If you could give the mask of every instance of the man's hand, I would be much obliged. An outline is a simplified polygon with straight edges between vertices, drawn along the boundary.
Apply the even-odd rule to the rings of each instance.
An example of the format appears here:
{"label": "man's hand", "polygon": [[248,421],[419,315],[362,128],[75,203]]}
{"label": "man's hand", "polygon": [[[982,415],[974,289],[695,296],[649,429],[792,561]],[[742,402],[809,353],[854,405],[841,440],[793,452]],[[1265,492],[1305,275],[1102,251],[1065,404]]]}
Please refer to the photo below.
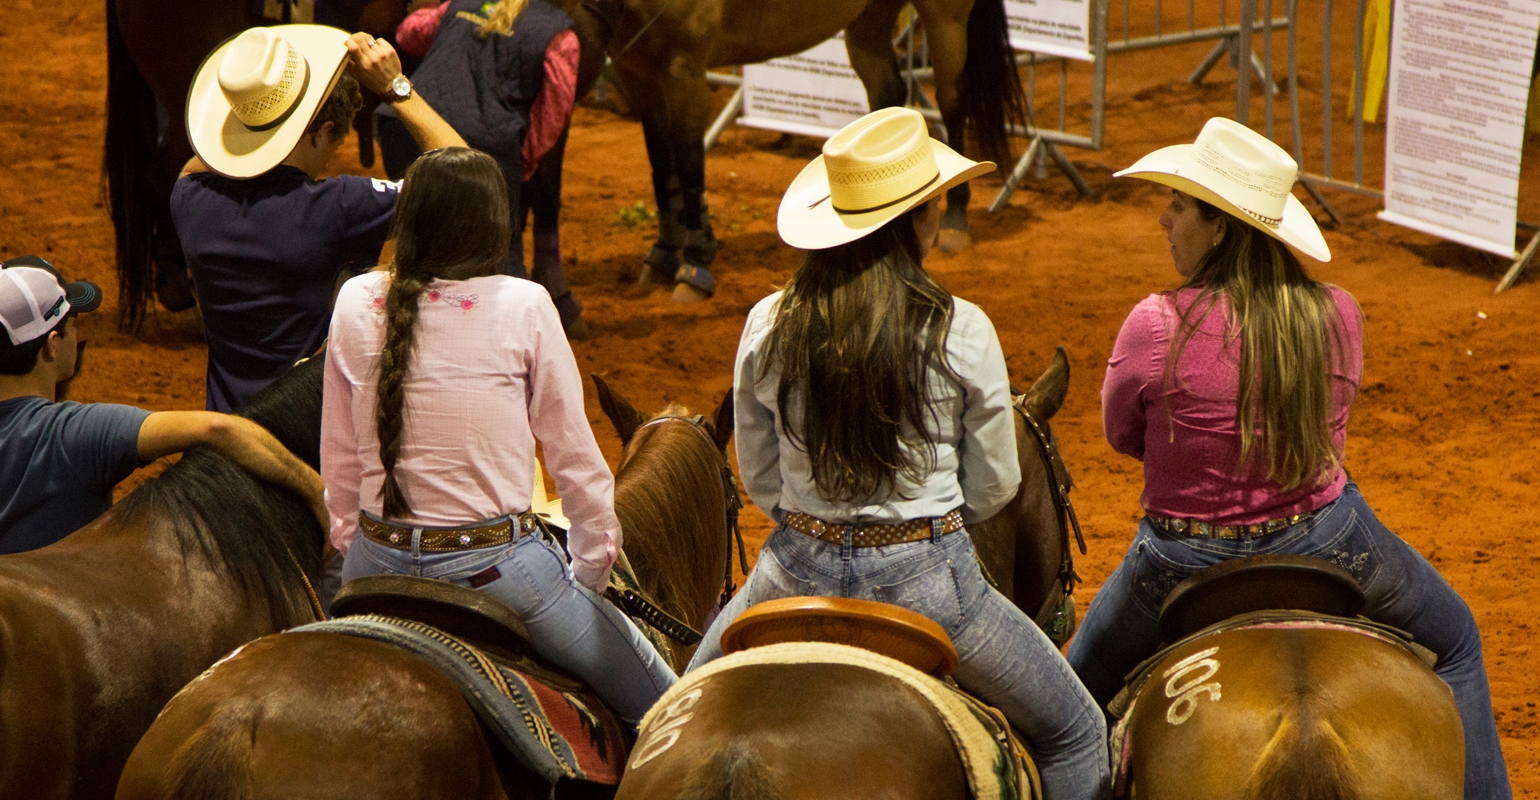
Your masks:
{"label": "man's hand", "polygon": [[382,97],[386,96],[394,79],[403,73],[399,57],[389,42],[383,39],[378,39],[365,32],[359,32],[352,35],[346,43],[350,56],[348,70],[363,87]]}

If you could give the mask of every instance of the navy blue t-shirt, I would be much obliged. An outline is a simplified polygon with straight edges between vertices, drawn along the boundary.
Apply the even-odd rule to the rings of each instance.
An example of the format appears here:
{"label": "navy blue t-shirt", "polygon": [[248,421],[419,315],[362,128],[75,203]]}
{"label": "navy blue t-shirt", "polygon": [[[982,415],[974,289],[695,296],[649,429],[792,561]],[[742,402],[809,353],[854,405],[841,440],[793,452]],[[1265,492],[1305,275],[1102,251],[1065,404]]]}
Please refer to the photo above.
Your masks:
{"label": "navy blue t-shirt", "polygon": [[171,199],[172,215],[199,301],[208,344],[207,409],[232,412],[298,360],[318,350],[328,331],[330,302],[340,272],[360,273],[374,266],[387,237],[399,190],[397,183],[356,176],[339,176],[316,181],[295,167],[281,165],[253,179],[235,180],[209,172],[192,174],[176,182]]}
{"label": "navy blue t-shirt", "polygon": [[22,397],[0,401],[0,553],[24,552],[51,544],[94,520],[112,505],[113,488],[138,466],[138,434],[150,411],[123,405],[52,402],[40,397]]}

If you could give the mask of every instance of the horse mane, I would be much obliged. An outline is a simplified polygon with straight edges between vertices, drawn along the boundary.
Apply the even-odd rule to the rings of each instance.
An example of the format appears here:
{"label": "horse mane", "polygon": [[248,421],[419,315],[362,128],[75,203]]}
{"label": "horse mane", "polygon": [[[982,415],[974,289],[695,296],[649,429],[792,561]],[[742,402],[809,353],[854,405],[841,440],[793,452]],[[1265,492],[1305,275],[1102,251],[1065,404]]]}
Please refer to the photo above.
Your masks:
{"label": "horse mane", "polygon": [[[625,549],[645,592],[673,616],[699,624],[690,610],[694,581],[704,572],[721,575],[721,563],[701,563],[703,554],[695,544],[711,534],[695,535],[680,529],[689,522],[715,530],[726,514],[721,483],[721,453],[704,436],[681,425],[655,425],[638,429],[626,447],[615,480],[614,506],[622,527]],[[680,496],[711,498],[686,520],[669,516],[666,509],[678,507]],[[686,409],[672,404],[653,419],[688,414]]]}
{"label": "horse mane", "polygon": [[1362,795],[1358,787],[1350,749],[1320,708],[1325,701],[1313,687],[1305,686],[1288,698],[1282,709],[1279,727],[1260,755],[1246,787],[1245,800],[1360,800]]}
{"label": "horse mane", "polygon": [[[305,503],[285,489],[260,481],[207,446],[189,450],[159,477],[147,480],[112,509],[126,521],[138,521],[147,526],[166,524],[174,533],[184,559],[197,555],[235,580],[250,596],[264,596],[274,623],[283,628],[307,619],[310,607],[297,590],[294,573],[297,565],[312,582],[320,577],[323,533]],[[313,466],[319,463],[322,358],[314,358],[295,367],[257,395],[242,410],[241,415],[262,425],[300,458]]]}
{"label": "horse mane", "polygon": [[776,790],[763,763],[750,745],[740,742],[714,753],[705,764],[697,768],[678,795],[678,800],[780,800],[781,796]]}

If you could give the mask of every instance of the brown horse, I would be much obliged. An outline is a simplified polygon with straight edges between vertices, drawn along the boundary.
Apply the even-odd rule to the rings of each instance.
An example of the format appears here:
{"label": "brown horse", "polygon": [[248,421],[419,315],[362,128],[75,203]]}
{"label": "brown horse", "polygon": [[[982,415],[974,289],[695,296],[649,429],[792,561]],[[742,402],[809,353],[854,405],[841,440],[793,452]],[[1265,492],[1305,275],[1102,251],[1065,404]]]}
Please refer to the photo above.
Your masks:
{"label": "brown horse", "polygon": [[[103,162],[116,238],[122,325],[131,329],[138,326],[154,292],[165,306],[179,311],[193,304],[181,251],[170,217],[169,197],[178,173],[192,153],[184,125],[187,91],[204,57],[223,41],[249,27],[283,21],[261,16],[262,0],[107,0],[108,46],[107,124]],[[335,0],[318,4],[313,22],[390,37],[406,12],[406,0]],[[568,0],[583,53],[579,74],[579,95],[587,91],[599,74],[609,27],[595,11]],[[365,166],[373,166],[372,105],[368,105],[355,117],[354,128],[359,135],[359,152]],[[283,9],[283,0],[268,0],[266,6]]]}
{"label": "brown horse", "polygon": [[[691,800],[876,797],[925,800],[969,797],[968,781],[952,740],[931,708],[901,682],[856,667],[800,664],[747,666],[713,675],[710,692],[690,706],[689,732],[643,770],[627,770],[616,799],[687,798]],[[997,586],[1030,616],[1061,598],[1055,581],[1068,546],[1056,494],[1070,479],[1044,459],[1024,420],[1018,420],[1017,435],[1023,480],[1017,498],[995,518],[968,528],[981,561]],[[1047,420],[1060,409],[1067,391],[1068,363],[1062,348],[1017,407],[1032,416],[1054,442]]]}
{"label": "brown horse", "polygon": [[[262,638],[242,649],[173,698],[131,755],[118,790],[119,799],[315,796],[338,800],[387,797],[440,798],[548,798],[551,786],[489,745],[475,716],[453,684],[420,660],[387,644],[333,633],[303,632]],[[698,628],[716,601],[727,558],[725,444],[732,428],[730,396],[719,408],[713,422],[690,419],[675,406],[649,421],[597,379],[603,404],[626,444],[616,476],[615,502],[628,553],[645,589],[664,607]],[[562,797],[609,796],[614,788],[563,781],[557,788]],[[688,649],[669,655],[677,670],[688,660]]]}
{"label": "brown horse", "polygon": [[1337,630],[1241,628],[1198,638],[1175,648],[1161,660],[1136,700],[1129,721],[1128,794],[1144,800],[1246,798],[1250,800],[1445,800],[1462,797],[1464,753],[1461,723],[1449,689],[1426,664],[1399,645],[1354,632]]}
{"label": "brown horse", "polygon": [[[0,557],[0,798],[101,798],[110,796],[133,746],[168,699],[217,658],[245,641],[314,619],[307,586],[320,572],[324,534],[302,500],[253,478],[214,452],[193,450],[158,478],[149,480],[91,524],[55,544],[36,551]],[[312,467],[318,462],[322,363],[316,360],[293,370],[251,401],[245,414],[265,426]]]}
{"label": "brown horse", "polygon": [[[624,9],[615,22],[608,50],[631,106],[641,114],[659,217],[659,238],[647,258],[644,280],[673,283],[710,264],[717,248],[706,205],[703,138],[710,120],[706,70],[715,67],[752,63],[804,51],[843,30],[851,64],[865,85],[871,109],[904,104],[908,93],[897,63],[891,38],[899,12],[910,0],[830,0],[813,4],[797,0],[624,0]],[[1007,123],[1023,120],[1025,102],[1008,36],[1003,0],[914,0],[935,70],[936,99],[950,140],[960,151],[965,130],[973,131],[982,153],[1005,164],[1008,157]],[[968,246],[966,210],[970,192],[966,183],[949,191],[941,245],[947,250]],[[605,0],[587,0],[586,5],[601,5]]]}

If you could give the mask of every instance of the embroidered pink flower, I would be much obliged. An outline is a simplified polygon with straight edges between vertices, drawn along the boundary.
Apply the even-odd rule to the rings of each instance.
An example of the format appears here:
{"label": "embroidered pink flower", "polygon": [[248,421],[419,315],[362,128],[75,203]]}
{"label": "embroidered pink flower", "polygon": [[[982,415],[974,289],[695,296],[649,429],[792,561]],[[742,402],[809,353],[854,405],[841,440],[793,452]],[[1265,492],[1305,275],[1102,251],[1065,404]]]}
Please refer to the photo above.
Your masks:
{"label": "embroidered pink flower", "polygon": [[438,290],[430,290],[427,294],[427,298],[429,302],[438,302],[442,297],[442,293]]}
{"label": "embroidered pink flower", "polygon": [[370,303],[371,308],[378,310],[382,309],[384,305],[384,298],[380,296],[375,296],[371,298]]}
{"label": "embroidered pink flower", "polygon": [[460,301],[460,308],[465,311],[471,311],[475,306],[477,301],[473,298],[467,298]]}

